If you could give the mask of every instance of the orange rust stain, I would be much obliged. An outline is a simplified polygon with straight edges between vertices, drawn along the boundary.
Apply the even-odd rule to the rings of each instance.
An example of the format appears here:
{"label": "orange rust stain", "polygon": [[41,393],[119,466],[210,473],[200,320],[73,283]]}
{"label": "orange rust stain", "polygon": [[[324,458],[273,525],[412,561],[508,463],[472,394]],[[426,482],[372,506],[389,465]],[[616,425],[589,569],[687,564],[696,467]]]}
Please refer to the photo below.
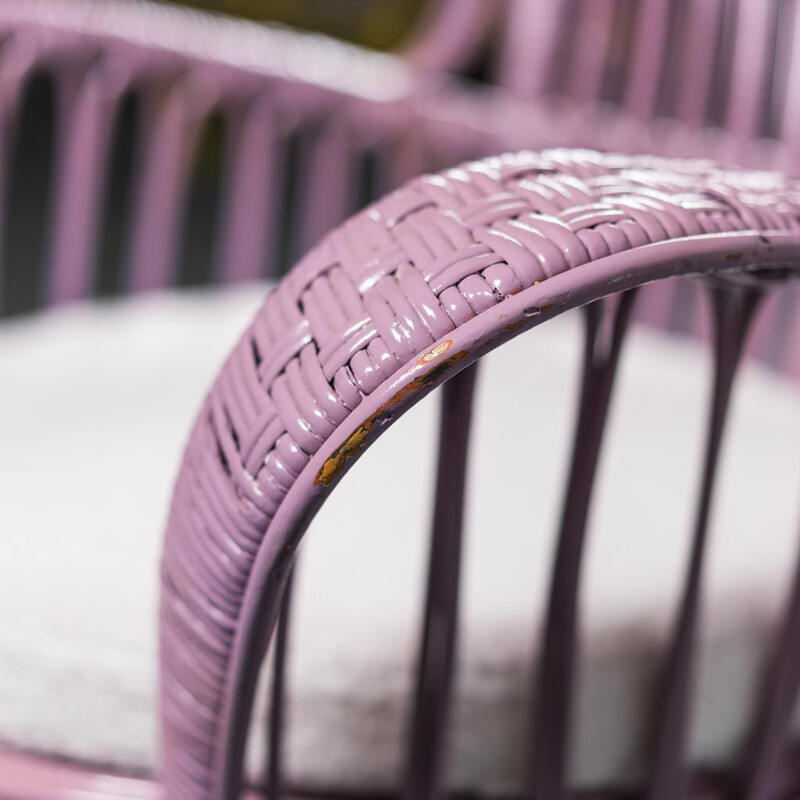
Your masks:
{"label": "orange rust stain", "polygon": [[418,359],[417,363],[419,366],[432,362],[446,353],[454,343],[453,339],[448,339],[438,345]]}
{"label": "orange rust stain", "polygon": [[363,448],[369,433],[373,427],[374,421],[372,417],[362,424],[343,444],[339,446],[325,462],[315,479],[315,485],[328,486],[344,468],[349,460],[357,457]]}
{"label": "orange rust stain", "polygon": [[[345,468],[348,461],[357,457],[366,445],[369,435],[377,423],[387,418],[391,411],[406,399],[421,391],[440,377],[451,367],[468,357],[468,351],[461,351],[436,364],[431,370],[411,381],[397,392],[389,401],[382,405],[353,432],[343,444],[338,447],[324,463],[314,481],[315,485],[329,486]],[[448,339],[447,347],[448,350],[453,342]],[[429,363],[421,360],[417,363]]]}
{"label": "orange rust stain", "polygon": [[468,356],[468,351],[461,351],[440,362],[432,369],[428,372],[411,381],[383,406],[378,411],[383,414],[394,408],[407,398],[424,389],[425,387],[434,382],[451,367],[463,360]]}
{"label": "orange rust stain", "polygon": [[519,321],[508,324],[501,329],[506,332],[513,332],[519,329],[523,326],[524,322],[522,321]]}

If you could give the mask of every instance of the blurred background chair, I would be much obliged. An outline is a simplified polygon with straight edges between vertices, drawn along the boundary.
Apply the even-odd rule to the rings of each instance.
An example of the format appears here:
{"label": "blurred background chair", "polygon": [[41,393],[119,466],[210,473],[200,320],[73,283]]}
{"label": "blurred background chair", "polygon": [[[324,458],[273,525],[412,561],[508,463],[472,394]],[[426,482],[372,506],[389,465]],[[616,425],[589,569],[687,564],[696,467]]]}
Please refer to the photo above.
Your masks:
{"label": "blurred background chair", "polygon": [[[797,173],[793,89],[799,61],[794,2],[667,2],[663,0],[543,0],[483,2],[460,0],[396,5],[396,22],[351,33],[362,44],[393,48],[389,54],[307,33],[153,4],[72,2],[0,4],[2,115],[0,305],[7,324],[10,436],[27,410],[62,420],[62,429],[76,413],[89,421],[66,446],[82,451],[88,431],[124,452],[118,412],[105,421],[98,410],[129,399],[129,413],[162,395],[182,397],[170,417],[152,411],[152,448],[163,474],[143,461],[128,479],[166,486],[190,406],[263,289],[190,298],[188,307],[170,293],[151,308],[115,306],[25,322],[29,312],[82,300],[213,284],[246,284],[279,276],[326,233],[359,208],[417,174],[504,150],[563,146],[680,156],[711,156],[733,164]],[[111,664],[90,693],[67,693],[44,677],[37,725],[36,690],[16,695],[9,685],[2,740],[46,757],[29,761],[12,753],[0,769],[0,794],[25,797],[77,787],[103,792],[104,772],[149,775],[154,767],[154,709],[119,687],[122,670]],[[330,711],[354,688],[346,682],[336,690],[311,682],[304,703],[313,710],[327,697],[332,721],[296,747],[288,777],[292,789],[323,792],[391,790],[401,746],[380,744],[388,729],[364,724],[388,698],[379,692],[362,716]],[[516,695],[501,681],[491,685],[506,701],[467,706],[463,713],[511,724],[511,740],[497,737],[482,764],[480,737],[457,744],[455,787],[468,792],[518,793],[526,767],[524,746],[507,761],[497,755],[530,735]],[[787,379],[800,375],[800,331],[796,290],[789,287],[764,298],[747,344],[749,354]],[[643,288],[630,313],[659,329],[710,339],[714,327],[697,285],[679,278]],[[647,735],[648,725],[630,726],[617,755],[584,745],[572,778],[585,790],[640,786],[647,758],[629,742]],[[102,519],[114,519],[113,502],[98,503],[91,473],[104,463],[103,449],[87,449],[73,471],[85,477],[70,493],[100,506],[87,573],[96,574],[102,555],[116,560],[105,581],[117,582],[136,551],[107,544]],[[30,646],[57,676],[66,656],[53,643],[81,636],[68,621],[103,605],[97,588],[57,619],[45,589],[56,577],[40,569],[40,640]],[[32,396],[58,397],[71,383],[51,367],[51,342],[63,341],[62,364],[94,364],[93,376],[108,375],[139,342],[138,362],[89,398],[37,411]],[[744,702],[739,727],[727,725],[698,758],[697,791],[731,786],[731,757],[738,757],[759,713]],[[140,710],[136,737],[70,737],[70,721],[92,695],[94,713],[110,717],[96,730],[113,731],[115,715]],[[759,652],[746,680],[758,685],[788,578],[782,573],[766,613],[753,615]],[[400,651],[414,662],[415,593],[397,600]],[[295,764],[324,752],[331,733],[349,721],[360,732],[332,758],[303,773]],[[655,593],[652,574],[637,599],[657,594],[661,626],[669,627],[680,579]],[[569,771],[570,728],[554,736],[549,761],[557,783]],[[773,571],[794,558],[786,541],[754,569],[767,587]],[[540,599],[525,617],[532,637],[546,611],[562,621],[563,601]],[[5,656],[10,674],[26,663],[10,623]],[[14,518],[21,565],[36,569],[26,529]],[[569,616],[540,641],[572,641],[578,617]],[[550,348],[578,357],[581,338],[566,331]],[[165,503],[164,492],[126,514],[143,526],[154,526],[143,509]],[[511,661],[485,662],[499,671],[533,658],[528,640]],[[147,780],[120,782],[121,790],[146,796],[157,789]],[[312,606],[306,642],[330,621]],[[374,764],[359,764],[359,744],[374,737]],[[12,604],[32,602],[14,586],[7,591],[13,617],[27,620]],[[305,670],[337,653],[333,645],[299,662]],[[487,604],[508,565],[499,562],[488,577]],[[765,407],[785,424],[781,395],[783,383]],[[7,570],[24,586],[38,585],[9,557]],[[403,724],[406,704],[395,698],[386,717]],[[565,417],[562,472],[567,466],[569,426],[578,410]],[[396,591],[420,571],[396,569]],[[63,531],[65,564],[80,551]],[[558,527],[558,480],[547,519]],[[294,23],[295,6],[277,7],[276,17]],[[623,707],[646,717],[649,708],[635,698]],[[98,612],[98,638],[115,625]],[[562,693],[545,716],[570,708]],[[261,783],[259,748],[256,741],[252,777]],[[588,702],[611,691],[599,678]],[[732,658],[722,647],[709,674]],[[71,524],[79,529],[83,501],[76,501]],[[486,617],[520,604],[518,593]],[[588,314],[601,329],[614,314]],[[360,630],[365,638],[377,636],[370,617]],[[77,771],[55,764],[64,757],[80,762]],[[308,587],[325,572],[308,565]],[[38,558],[54,560],[45,536]],[[85,670],[88,659],[74,661],[77,682]],[[543,588],[549,579],[545,568],[531,584]],[[787,497],[786,483],[773,479],[776,495]],[[388,683],[391,672],[376,672],[375,685]],[[297,653],[303,640],[301,591]],[[153,655],[146,642],[135,664]],[[24,462],[12,457],[9,480]],[[660,663],[664,641],[647,662]],[[508,393],[507,383],[493,383],[498,396]],[[641,365],[656,358],[655,351],[644,351]],[[593,742],[610,738],[595,726]],[[679,575],[682,551],[670,562]],[[346,34],[343,14],[334,33]],[[140,674],[128,687],[153,679]],[[530,558],[549,561],[547,549]],[[131,612],[129,626],[144,624]],[[414,552],[425,560],[423,540]]]}

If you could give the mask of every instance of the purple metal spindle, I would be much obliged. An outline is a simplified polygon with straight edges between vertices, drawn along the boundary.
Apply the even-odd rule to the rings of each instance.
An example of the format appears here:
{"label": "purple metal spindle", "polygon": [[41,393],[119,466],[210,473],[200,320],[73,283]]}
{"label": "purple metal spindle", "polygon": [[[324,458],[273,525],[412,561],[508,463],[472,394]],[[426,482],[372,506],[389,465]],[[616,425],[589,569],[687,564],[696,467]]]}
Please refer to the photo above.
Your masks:
{"label": "purple metal spindle", "polygon": [[462,534],[470,423],[477,365],[472,365],[456,375],[442,387],[437,481],[423,628],[417,670],[413,717],[409,741],[409,756],[404,794],[405,800],[432,800],[440,795],[444,774],[448,726],[453,684],[461,560]]}
{"label": "purple metal spindle", "polygon": [[713,311],[715,355],[715,371],[702,477],[687,573],[667,657],[661,710],[656,741],[654,766],[648,796],[649,800],[672,800],[683,795],[685,788],[685,759],[688,735],[701,586],[708,524],[722,438],[733,384],[747,337],[762,295],[758,290],[715,286],[709,289]]}
{"label": "purple metal spindle", "polygon": [[101,61],[90,65],[73,102],[60,104],[62,123],[65,129],[60,148],[53,235],[48,268],[47,300],[51,303],[67,302],[86,297],[90,294],[93,281],[94,259],[103,183],[116,111],[128,81],[128,76],[112,64]]}
{"label": "purple metal spindle", "polygon": [[[798,156],[796,144],[800,139],[800,103],[784,101],[782,114],[778,127],[778,137],[786,143],[795,143],[792,154],[786,166],[795,175],[798,167]],[[800,94],[800,49],[795,46],[792,51],[790,62],[786,69],[784,98],[797,98]],[[796,3],[790,4],[784,3],[782,9],[784,16],[780,18],[781,23],[787,27],[789,31],[793,33],[800,29],[800,10]]]}
{"label": "purple metal spindle", "polygon": [[690,0],[687,12],[687,23],[684,31],[686,56],[683,61],[676,105],[677,118],[695,128],[700,128],[705,124],[713,81],[716,48],[708,46],[710,42],[715,42],[724,0]]}
{"label": "purple metal spindle", "polygon": [[506,45],[499,53],[498,82],[520,99],[528,100],[540,97],[550,90],[554,82],[554,65],[559,36],[568,3],[557,0],[506,0],[508,11],[503,22],[502,35]]}
{"label": "purple metal spindle", "polygon": [[792,585],[785,609],[782,623],[778,629],[773,663],[768,676],[769,681],[763,704],[762,714],[753,749],[752,758],[746,778],[746,790],[743,794],[744,800],[765,800],[775,795],[775,785],[779,766],[787,745],[793,713],[797,705],[798,693],[800,689],[800,556],[799,552]]}
{"label": "purple metal spindle", "polygon": [[170,88],[168,95],[155,111],[148,130],[141,180],[137,193],[134,236],[128,284],[132,291],[143,291],[165,287],[173,283],[181,223],[181,212],[189,178],[190,166],[201,128],[202,116],[194,107],[191,87],[179,82]]}
{"label": "purple metal spindle", "polygon": [[730,78],[731,85],[727,118],[727,126],[736,137],[743,141],[751,141],[761,134],[764,114],[764,103],[773,53],[773,44],[770,40],[771,26],[779,4],[762,0],[739,0],[734,55]]}
{"label": "purple metal spindle", "polygon": [[355,152],[353,140],[354,131],[350,129],[350,121],[344,114],[335,112],[320,122],[320,127],[309,136],[308,147],[302,167],[305,192],[303,196],[303,212],[300,231],[300,252],[306,252],[316,244],[321,237],[345,220],[354,209],[355,201],[355,187],[353,183]]}
{"label": "purple metal spindle", "polygon": [[275,105],[265,93],[253,99],[243,108],[238,108],[229,117],[231,124],[227,157],[229,177],[224,208],[223,237],[220,261],[220,274],[223,281],[232,282],[255,280],[264,276],[270,263],[267,255],[276,235],[277,188],[281,185],[280,175],[282,171],[279,152],[282,136],[277,130]]}
{"label": "purple metal spindle", "polygon": [[617,368],[635,297],[635,290],[616,297],[616,307],[609,311],[604,307],[608,299],[585,306],[585,334],[579,409],[568,482],[564,498],[544,631],[541,660],[536,678],[538,690],[534,696],[533,731],[529,796],[541,800],[560,798],[565,794],[576,655],[577,601],[581,560],[590,503]]}
{"label": "purple metal spindle", "polygon": [[613,0],[590,0],[584,3],[583,12],[576,22],[576,29],[573,33],[572,63],[568,67],[570,71],[566,94],[582,102],[591,103],[600,101],[611,44],[615,5]]}
{"label": "purple metal spindle", "polygon": [[659,94],[663,86],[663,74],[665,66],[665,55],[669,39],[668,35],[670,16],[674,9],[675,3],[670,0],[640,0],[639,4],[636,36],[634,40],[634,49],[625,101],[626,108],[637,117],[644,120],[652,120],[658,111]]}
{"label": "purple metal spindle", "polygon": [[284,734],[285,730],[286,684],[286,670],[289,634],[291,622],[291,608],[295,575],[297,568],[296,563],[289,574],[284,592],[275,633],[275,649],[272,682],[271,686],[266,773],[267,794],[270,800],[276,800],[283,795],[282,775]]}

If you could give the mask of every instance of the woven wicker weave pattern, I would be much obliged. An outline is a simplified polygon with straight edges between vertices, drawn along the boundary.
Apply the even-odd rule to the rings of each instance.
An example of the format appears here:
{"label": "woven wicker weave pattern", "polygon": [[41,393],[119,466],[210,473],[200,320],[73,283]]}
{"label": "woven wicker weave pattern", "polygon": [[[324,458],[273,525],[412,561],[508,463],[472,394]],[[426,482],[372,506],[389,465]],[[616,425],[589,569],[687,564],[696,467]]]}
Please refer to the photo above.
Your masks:
{"label": "woven wicker weave pattern", "polygon": [[[219,797],[215,769],[219,762],[221,709],[230,681],[229,668],[245,589],[258,550],[283,499],[310,459],[368,394],[410,362],[441,364],[451,331],[522,290],[591,261],[666,239],[749,230],[771,232],[800,230],[800,197],[794,185],[773,175],[721,173],[706,163],[632,159],[583,151],[549,151],[539,155],[526,153],[487,160],[416,180],[367,209],[324,240],[273,291],[235,349],[205,403],[187,449],[172,508],[163,561],[162,632],[162,708],[169,798]],[[330,485],[371,432],[363,425],[316,476],[316,484]]]}

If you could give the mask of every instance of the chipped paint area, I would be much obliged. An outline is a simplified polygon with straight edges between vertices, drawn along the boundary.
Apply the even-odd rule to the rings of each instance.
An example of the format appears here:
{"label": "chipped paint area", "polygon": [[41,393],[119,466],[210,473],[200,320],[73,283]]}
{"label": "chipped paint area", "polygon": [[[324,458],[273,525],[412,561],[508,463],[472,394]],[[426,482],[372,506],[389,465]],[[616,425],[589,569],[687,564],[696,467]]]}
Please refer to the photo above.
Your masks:
{"label": "chipped paint area", "polygon": [[[329,486],[345,469],[348,461],[356,458],[367,444],[369,435],[375,426],[384,422],[388,422],[394,409],[408,398],[420,392],[435,382],[449,369],[468,357],[468,351],[460,351],[437,363],[427,372],[411,381],[397,392],[388,402],[382,405],[355,430],[342,445],[337,448],[325,462],[315,478],[315,485]],[[447,351],[453,344],[453,340],[447,340],[426,355],[439,352],[425,362],[425,355],[418,361],[418,365],[430,363]]]}
{"label": "chipped paint area", "polygon": [[355,431],[343,444],[339,446],[325,462],[315,479],[315,484],[328,486],[344,468],[349,460],[357,457],[364,445],[368,435],[375,421],[371,417]]}
{"label": "chipped paint area", "polygon": [[454,343],[453,339],[448,339],[438,345],[418,359],[417,364],[421,366],[422,365],[427,364],[441,357],[451,348]]}
{"label": "chipped paint area", "polygon": [[502,327],[502,331],[507,332],[514,332],[522,328],[524,324],[524,320],[520,320],[508,324]]}

